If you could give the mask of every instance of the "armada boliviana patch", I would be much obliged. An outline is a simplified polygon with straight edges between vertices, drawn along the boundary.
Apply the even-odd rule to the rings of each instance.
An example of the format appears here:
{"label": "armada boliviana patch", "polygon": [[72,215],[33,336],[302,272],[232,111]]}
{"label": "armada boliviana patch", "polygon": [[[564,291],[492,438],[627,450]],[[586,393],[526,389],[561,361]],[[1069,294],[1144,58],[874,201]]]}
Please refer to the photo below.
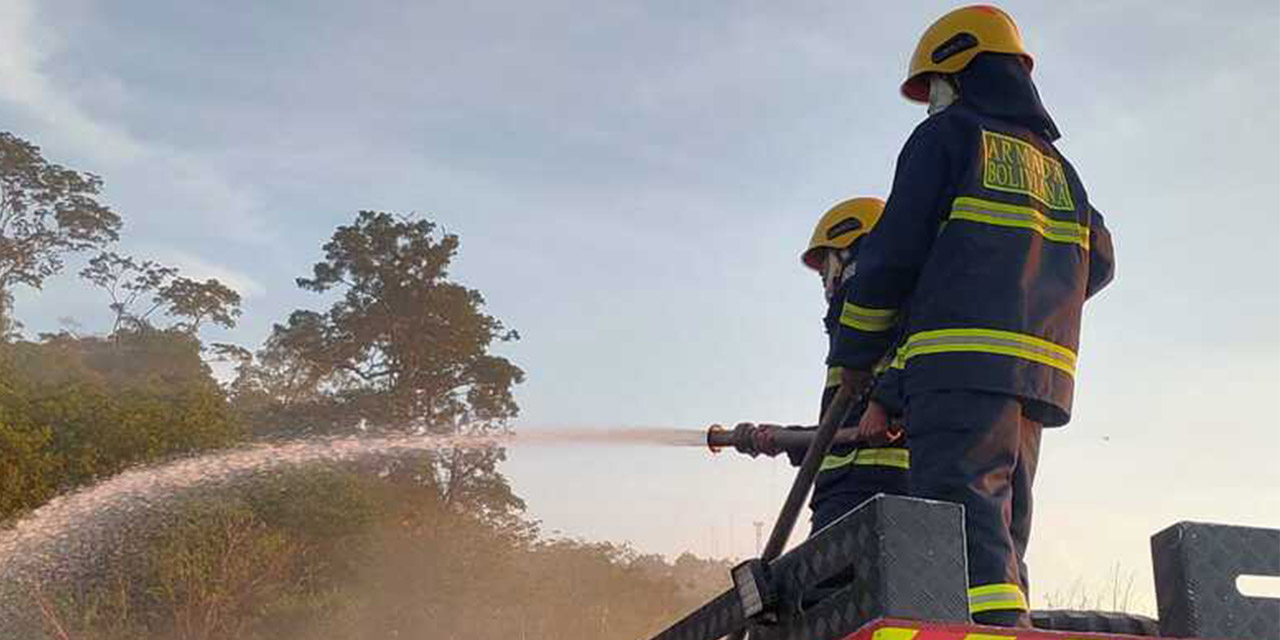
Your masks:
{"label": "armada boliviana patch", "polygon": [[1027,195],[1054,210],[1074,210],[1070,189],[1062,165],[1057,159],[1045,155],[1032,144],[1011,136],[983,130],[983,186],[990,189]]}

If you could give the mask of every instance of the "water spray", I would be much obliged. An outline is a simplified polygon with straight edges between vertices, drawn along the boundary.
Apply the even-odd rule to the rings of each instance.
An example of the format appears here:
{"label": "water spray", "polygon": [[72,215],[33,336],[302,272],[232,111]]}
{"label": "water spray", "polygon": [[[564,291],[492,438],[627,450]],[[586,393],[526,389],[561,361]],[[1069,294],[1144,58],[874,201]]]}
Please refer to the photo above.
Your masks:
{"label": "water spray", "polygon": [[610,446],[615,445],[695,447],[704,446],[707,442],[705,432],[699,429],[660,427],[610,427],[606,428],[527,428],[515,433],[494,439],[494,444],[519,446],[530,445],[557,445],[561,444]]}
{"label": "water spray", "polygon": [[18,520],[6,522],[0,530],[0,628],[7,628],[18,618],[31,612],[22,610],[20,594],[34,582],[75,582],[91,577],[102,561],[149,537],[177,503],[212,492],[239,486],[288,469],[327,464],[356,464],[386,460],[396,460],[437,451],[476,450],[505,447],[622,446],[697,447],[711,445],[711,433],[703,429],[658,427],[568,428],[532,427],[513,433],[444,436],[421,434],[312,438],[291,441],[255,444],[130,469],[90,486],[57,497]]}
{"label": "water spray", "polygon": [[348,464],[385,459],[391,460],[435,451],[470,450],[515,446],[703,446],[706,442],[703,430],[660,427],[624,427],[616,428],[530,428],[517,433],[439,436],[422,434],[316,438],[274,443],[262,443],[130,469],[90,486],[57,497],[23,517],[0,528],[0,624],[4,617],[5,589],[28,582],[33,577],[76,580],[89,571],[116,540],[136,540],[153,518],[163,514],[177,501],[252,480],[263,475],[316,464]]}

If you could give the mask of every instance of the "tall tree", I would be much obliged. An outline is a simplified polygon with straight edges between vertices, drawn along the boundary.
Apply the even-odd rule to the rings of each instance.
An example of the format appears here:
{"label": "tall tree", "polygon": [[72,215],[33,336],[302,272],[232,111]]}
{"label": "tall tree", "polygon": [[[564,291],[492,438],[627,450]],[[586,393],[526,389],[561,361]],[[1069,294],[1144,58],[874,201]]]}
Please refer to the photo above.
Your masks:
{"label": "tall tree", "polygon": [[39,289],[48,277],[61,271],[65,254],[99,247],[116,240],[121,223],[120,216],[98,200],[103,182],[98,176],[73,170],[45,160],[38,147],[9,132],[0,132],[0,314],[7,323],[12,323],[10,309],[13,286],[21,284]]}
{"label": "tall tree", "polygon": [[402,218],[384,212],[361,211],[353,224],[339,227],[324,247],[325,259],[314,266],[312,276],[296,280],[301,289],[341,296],[327,311],[297,310],[281,325],[276,325],[262,356],[263,361],[295,372],[289,380],[307,380],[323,391],[347,421],[392,430],[453,433],[463,429],[497,429],[518,411],[511,387],[523,380],[523,372],[507,359],[488,353],[492,343],[518,339],[518,335],[483,310],[484,300],[480,292],[450,280],[448,270],[460,244],[457,235],[437,233],[435,224],[427,220]]}
{"label": "tall tree", "polygon": [[[524,379],[522,370],[504,358],[488,352],[493,343],[516,340],[519,336],[485,311],[482,294],[450,279],[448,269],[460,245],[457,235],[438,232],[433,222],[362,210],[353,224],[339,227],[324,247],[325,259],[313,266],[312,276],[296,281],[302,289],[338,297],[326,311],[297,310],[275,327],[263,350],[252,361],[242,352],[225,351],[240,363],[231,390],[235,411],[260,435],[373,430],[439,434],[480,433],[502,430],[518,410],[511,388]],[[411,481],[434,486],[446,506],[457,505],[499,521],[524,507],[495,467],[504,455],[500,449],[444,451],[424,466],[393,470]]]}
{"label": "tall tree", "polygon": [[207,279],[203,282],[189,278],[180,276],[175,278],[158,292],[158,298],[166,308],[166,315],[179,319],[175,327],[194,335],[206,322],[226,328],[234,328],[241,313],[239,293],[214,278]]}
{"label": "tall tree", "polygon": [[[156,294],[177,275],[177,269],[161,265],[149,260],[141,261],[112,252],[102,252],[90,260],[87,266],[81,270],[80,276],[95,286],[105,291],[110,300],[109,306],[114,316],[111,334],[116,334],[124,327],[143,324],[163,304]],[[146,309],[138,309],[139,304],[147,305]]]}
{"label": "tall tree", "polygon": [[240,314],[241,296],[213,277],[203,282],[180,276],[177,268],[162,265],[150,260],[139,260],[112,252],[103,252],[93,258],[80,273],[81,277],[106,292],[111,302],[109,306],[114,315],[112,334],[117,334],[123,329],[147,329],[153,326],[152,316],[160,311],[179,320],[171,327],[194,335],[206,321],[228,328],[234,327]]}

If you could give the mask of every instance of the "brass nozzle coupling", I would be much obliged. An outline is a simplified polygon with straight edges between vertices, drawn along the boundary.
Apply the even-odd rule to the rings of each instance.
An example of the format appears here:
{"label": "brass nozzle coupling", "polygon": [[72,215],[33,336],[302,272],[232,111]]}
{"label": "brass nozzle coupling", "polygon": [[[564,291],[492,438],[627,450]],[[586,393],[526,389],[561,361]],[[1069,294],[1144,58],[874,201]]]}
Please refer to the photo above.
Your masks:
{"label": "brass nozzle coupling", "polygon": [[706,437],[707,445],[711,453],[717,454],[726,446],[731,446],[731,433],[727,431],[718,423],[709,426]]}
{"label": "brass nozzle coupling", "polygon": [[707,441],[708,447],[713,453],[717,453],[725,448],[731,447],[744,454],[754,457],[762,454],[769,455],[775,455],[779,452],[771,444],[776,431],[781,428],[776,425],[758,425],[754,423],[739,423],[732,430],[728,430],[718,424],[714,424],[709,427],[707,433]]}

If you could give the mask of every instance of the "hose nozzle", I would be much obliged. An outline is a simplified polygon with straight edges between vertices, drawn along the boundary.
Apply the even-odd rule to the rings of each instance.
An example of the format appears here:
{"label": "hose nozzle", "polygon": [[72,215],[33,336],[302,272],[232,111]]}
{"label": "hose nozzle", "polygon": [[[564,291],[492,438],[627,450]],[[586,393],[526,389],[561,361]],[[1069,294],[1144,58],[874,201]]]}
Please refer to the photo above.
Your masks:
{"label": "hose nozzle", "polygon": [[715,454],[726,448],[732,448],[741,453],[754,457],[761,455],[775,456],[784,450],[783,443],[778,441],[780,436],[789,443],[791,439],[784,437],[789,431],[778,425],[743,422],[736,425],[731,431],[718,424],[711,425],[707,432],[707,446]]}
{"label": "hose nozzle", "polygon": [[706,440],[708,448],[712,454],[718,454],[725,446],[732,446],[732,437],[730,432],[726,431],[723,426],[717,423],[709,426],[706,436]]}
{"label": "hose nozzle", "polygon": [[[731,431],[718,424],[711,424],[707,431],[706,438],[708,449],[713,453],[718,453],[727,448],[731,448],[743,454],[753,457],[764,455],[772,457],[785,452],[791,452],[801,456],[812,441],[816,432],[813,427],[794,426],[786,427],[775,424],[761,424],[745,422],[737,424]],[[857,435],[857,429],[841,429],[834,438],[834,444],[851,444]]]}

